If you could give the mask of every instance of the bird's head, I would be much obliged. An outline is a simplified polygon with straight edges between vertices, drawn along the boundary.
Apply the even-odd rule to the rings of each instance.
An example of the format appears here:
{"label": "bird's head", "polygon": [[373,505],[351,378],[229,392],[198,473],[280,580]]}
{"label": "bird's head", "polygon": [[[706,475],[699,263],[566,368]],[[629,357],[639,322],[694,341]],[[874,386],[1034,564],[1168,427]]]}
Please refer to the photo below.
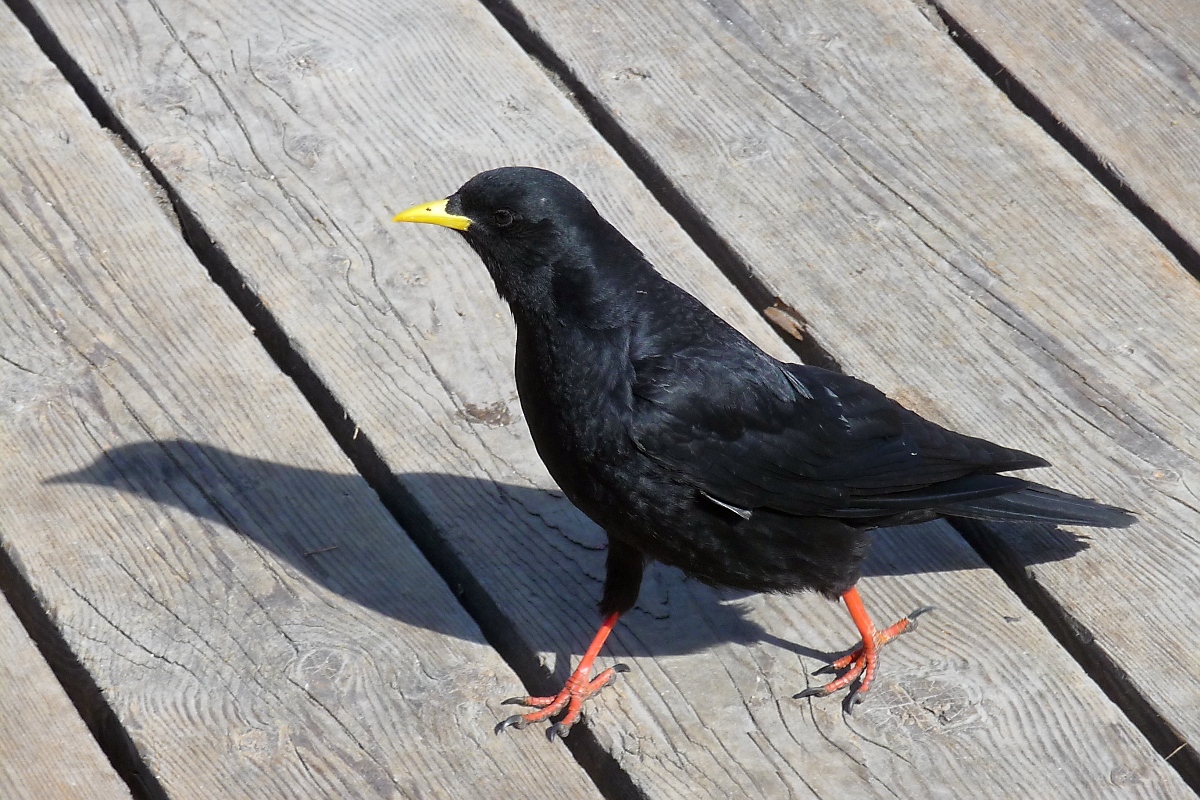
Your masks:
{"label": "bird's head", "polygon": [[609,283],[595,270],[598,263],[610,264],[628,257],[640,263],[642,255],[602,218],[584,194],[565,178],[546,170],[530,167],[505,167],[477,174],[446,199],[417,205],[394,216],[393,221],[430,223],[458,230],[485,263],[500,295],[509,302],[519,319],[523,313],[541,314],[564,305],[590,301],[598,283]]}

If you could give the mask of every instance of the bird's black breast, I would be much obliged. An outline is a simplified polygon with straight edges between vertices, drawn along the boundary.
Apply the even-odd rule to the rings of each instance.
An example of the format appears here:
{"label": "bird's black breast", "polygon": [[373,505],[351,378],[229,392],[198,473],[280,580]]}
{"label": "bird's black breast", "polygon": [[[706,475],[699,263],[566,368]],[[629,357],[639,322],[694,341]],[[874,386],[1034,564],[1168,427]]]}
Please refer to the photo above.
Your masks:
{"label": "bird's black breast", "polygon": [[555,331],[556,336],[538,335],[518,328],[515,370],[519,397],[536,449],[559,486],[575,505],[606,528],[612,524],[604,510],[625,503],[637,454],[628,434],[632,379],[626,354],[626,331],[614,329],[600,332],[575,330]]}

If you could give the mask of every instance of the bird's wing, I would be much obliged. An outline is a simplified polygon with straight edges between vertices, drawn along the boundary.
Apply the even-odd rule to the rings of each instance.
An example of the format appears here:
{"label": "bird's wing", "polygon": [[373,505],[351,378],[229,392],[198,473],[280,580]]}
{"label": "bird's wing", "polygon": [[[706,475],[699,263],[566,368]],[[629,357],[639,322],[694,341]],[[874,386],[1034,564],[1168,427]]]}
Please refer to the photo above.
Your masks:
{"label": "bird's wing", "polygon": [[949,431],[904,408],[864,381],[818,368],[777,362],[740,337],[722,336],[710,341],[692,339],[679,348],[657,348],[658,352],[632,352],[634,410],[631,435],[642,453],[675,471],[713,499],[744,510],[766,507],[792,514],[868,518],[940,506],[952,501],[992,496],[1019,488],[1025,482],[991,473],[1047,465],[1038,457]]}

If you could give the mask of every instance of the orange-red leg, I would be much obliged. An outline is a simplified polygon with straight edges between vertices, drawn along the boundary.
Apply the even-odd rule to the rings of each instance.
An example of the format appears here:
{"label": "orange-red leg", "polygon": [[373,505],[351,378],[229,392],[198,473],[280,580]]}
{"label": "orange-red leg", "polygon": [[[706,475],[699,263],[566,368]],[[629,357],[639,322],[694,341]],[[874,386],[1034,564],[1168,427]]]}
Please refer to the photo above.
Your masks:
{"label": "orange-red leg", "polygon": [[536,697],[510,698],[503,703],[534,707],[540,710],[522,715],[515,715],[500,722],[495,728],[496,734],[508,727],[523,728],[527,725],[548,719],[566,708],[566,714],[546,732],[552,742],[555,736],[566,737],[571,727],[579,718],[584,701],[613,681],[617,673],[629,672],[629,668],[623,664],[618,664],[603,671],[593,679],[588,679],[596,657],[618,620],[620,614],[612,613],[604,620],[578,666],[557,695],[550,697]]}
{"label": "orange-red leg", "polygon": [[875,676],[878,660],[878,651],[886,644],[908,630],[915,628],[915,620],[921,614],[930,611],[933,607],[921,607],[882,631],[877,631],[855,587],[851,587],[842,597],[861,636],[861,645],[852,652],[817,670],[814,675],[844,671],[841,675],[823,686],[806,689],[794,695],[795,699],[817,696],[825,696],[854,684],[846,701],[846,709],[851,710],[853,706],[861,702]]}

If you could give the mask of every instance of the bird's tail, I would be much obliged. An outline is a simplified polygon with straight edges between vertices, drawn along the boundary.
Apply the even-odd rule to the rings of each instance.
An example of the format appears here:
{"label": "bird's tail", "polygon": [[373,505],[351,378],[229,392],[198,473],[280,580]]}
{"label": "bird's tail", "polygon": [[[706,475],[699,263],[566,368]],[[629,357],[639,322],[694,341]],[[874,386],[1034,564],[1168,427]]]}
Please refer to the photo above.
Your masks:
{"label": "bird's tail", "polygon": [[943,515],[985,520],[1008,521],[1029,521],[1111,528],[1124,528],[1136,521],[1136,516],[1129,511],[1037,484],[1032,483],[1024,488],[1011,493],[948,504],[937,509]]}

